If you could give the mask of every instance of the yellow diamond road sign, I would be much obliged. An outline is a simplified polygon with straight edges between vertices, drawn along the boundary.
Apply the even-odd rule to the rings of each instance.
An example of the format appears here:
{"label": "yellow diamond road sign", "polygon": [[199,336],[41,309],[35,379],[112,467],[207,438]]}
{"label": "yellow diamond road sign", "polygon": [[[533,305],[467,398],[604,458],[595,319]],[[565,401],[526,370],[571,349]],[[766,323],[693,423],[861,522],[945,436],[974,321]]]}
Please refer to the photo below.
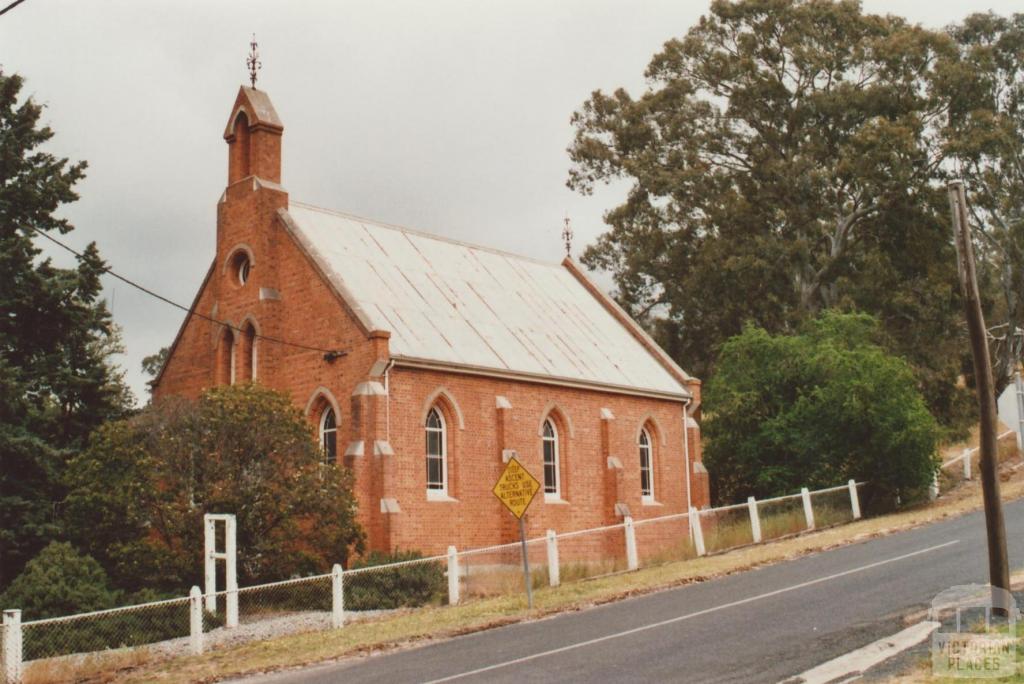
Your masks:
{"label": "yellow diamond road sign", "polygon": [[526,510],[541,487],[540,483],[515,458],[511,458],[505,468],[492,491],[510,511],[516,518],[521,519]]}

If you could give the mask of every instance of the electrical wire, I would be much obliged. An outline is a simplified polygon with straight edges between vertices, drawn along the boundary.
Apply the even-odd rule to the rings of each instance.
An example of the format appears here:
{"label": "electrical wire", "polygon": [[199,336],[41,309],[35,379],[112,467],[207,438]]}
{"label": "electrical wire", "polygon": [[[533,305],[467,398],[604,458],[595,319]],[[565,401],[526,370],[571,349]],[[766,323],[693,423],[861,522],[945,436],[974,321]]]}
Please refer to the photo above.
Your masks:
{"label": "electrical wire", "polygon": [[[115,272],[104,265],[103,272],[152,297],[158,300],[184,311],[191,316],[195,316],[213,323],[224,326],[237,332],[243,332],[242,329],[228,322],[219,320],[176,302],[130,279]],[[347,355],[347,351],[326,349],[281,339],[254,332],[254,338],[269,342],[301,349],[323,353],[328,361]],[[46,232],[32,226],[25,226],[29,229],[67,251],[80,258],[85,255]]]}
{"label": "electrical wire", "polygon": [[8,12],[25,1],[26,0],[14,0],[14,1],[2,9],[0,9],[0,16]]}

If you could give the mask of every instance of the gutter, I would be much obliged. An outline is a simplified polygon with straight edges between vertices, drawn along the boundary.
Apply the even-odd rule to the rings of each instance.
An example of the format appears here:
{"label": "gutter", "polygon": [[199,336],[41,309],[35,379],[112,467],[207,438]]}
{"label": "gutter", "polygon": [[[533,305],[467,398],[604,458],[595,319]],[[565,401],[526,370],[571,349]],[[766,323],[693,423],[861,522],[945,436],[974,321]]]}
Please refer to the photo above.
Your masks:
{"label": "gutter", "polygon": [[540,384],[591,390],[597,390],[613,393],[680,402],[692,402],[692,394],[682,386],[679,393],[639,388],[595,381],[583,380],[529,372],[505,370],[411,357],[394,354],[392,361],[398,367],[414,368],[449,373],[455,373],[529,382]]}

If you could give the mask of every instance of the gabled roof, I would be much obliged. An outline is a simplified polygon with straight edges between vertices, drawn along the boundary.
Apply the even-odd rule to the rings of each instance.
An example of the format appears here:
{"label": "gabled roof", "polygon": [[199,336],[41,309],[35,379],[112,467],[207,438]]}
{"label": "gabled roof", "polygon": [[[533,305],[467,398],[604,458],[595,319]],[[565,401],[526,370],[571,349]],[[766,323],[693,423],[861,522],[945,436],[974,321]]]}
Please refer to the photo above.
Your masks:
{"label": "gabled roof", "polygon": [[679,398],[690,396],[683,382],[689,378],[651,339],[571,263],[553,264],[293,202],[282,220],[367,330],[389,330],[391,355],[400,360],[521,376],[549,382],[562,382],[647,392]]}

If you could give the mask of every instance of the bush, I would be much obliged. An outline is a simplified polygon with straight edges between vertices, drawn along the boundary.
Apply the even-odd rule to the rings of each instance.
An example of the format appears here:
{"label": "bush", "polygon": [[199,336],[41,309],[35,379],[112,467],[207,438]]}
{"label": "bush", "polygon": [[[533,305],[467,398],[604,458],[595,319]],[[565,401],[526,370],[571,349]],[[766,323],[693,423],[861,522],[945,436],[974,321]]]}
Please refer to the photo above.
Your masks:
{"label": "bush", "polygon": [[[422,562],[391,569],[362,572],[345,578],[345,610],[373,610],[423,606],[430,603],[440,602],[446,591],[445,566],[438,562]],[[421,553],[414,551],[383,553],[375,551],[353,564],[352,570],[424,558]]]}
{"label": "bush", "polygon": [[724,344],[716,371],[705,390],[705,458],[716,500],[727,502],[740,501],[751,495],[761,498],[794,493],[804,486],[814,489],[841,484],[850,479],[871,481],[863,506],[878,510],[918,499],[925,494],[937,466],[935,453],[939,427],[928,411],[908,363],[885,352],[876,342],[879,335],[876,320],[866,315],[829,312],[807,325],[800,334],[773,336],[753,326]]}
{"label": "bush", "polygon": [[209,389],[195,401],[171,398],[152,404],[132,418],[107,424],[94,435],[88,450],[70,461],[66,478],[70,491],[65,508],[67,528],[72,539],[105,567],[115,587],[131,592],[147,587],[180,595],[202,574],[203,513],[231,513],[237,516],[239,582],[242,586],[328,571],[333,563],[344,562],[351,550],[361,551],[365,536],[357,521],[351,468],[323,466],[320,449],[309,422],[287,396],[254,383]]}
{"label": "bush", "polygon": [[80,554],[68,543],[52,542],[27,564],[22,572],[0,597],[0,603],[5,608],[21,608],[23,620],[33,620],[104,609],[115,606],[118,596],[110,587],[106,573],[96,560],[89,556]]}
{"label": "bush", "polygon": [[[111,589],[107,575],[97,561],[90,557],[79,553],[68,543],[52,542],[28,563],[23,571],[0,597],[0,604],[5,608],[19,608],[23,611],[22,620],[29,621],[99,611],[123,605],[149,602],[159,599],[150,591],[129,598]],[[24,656],[27,660],[152,643],[178,637],[188,636],[190,627],[188,601],[36,625],[26,625],[24,633]],[[206,614],[204,630],[222,625],[222,618]]]}

